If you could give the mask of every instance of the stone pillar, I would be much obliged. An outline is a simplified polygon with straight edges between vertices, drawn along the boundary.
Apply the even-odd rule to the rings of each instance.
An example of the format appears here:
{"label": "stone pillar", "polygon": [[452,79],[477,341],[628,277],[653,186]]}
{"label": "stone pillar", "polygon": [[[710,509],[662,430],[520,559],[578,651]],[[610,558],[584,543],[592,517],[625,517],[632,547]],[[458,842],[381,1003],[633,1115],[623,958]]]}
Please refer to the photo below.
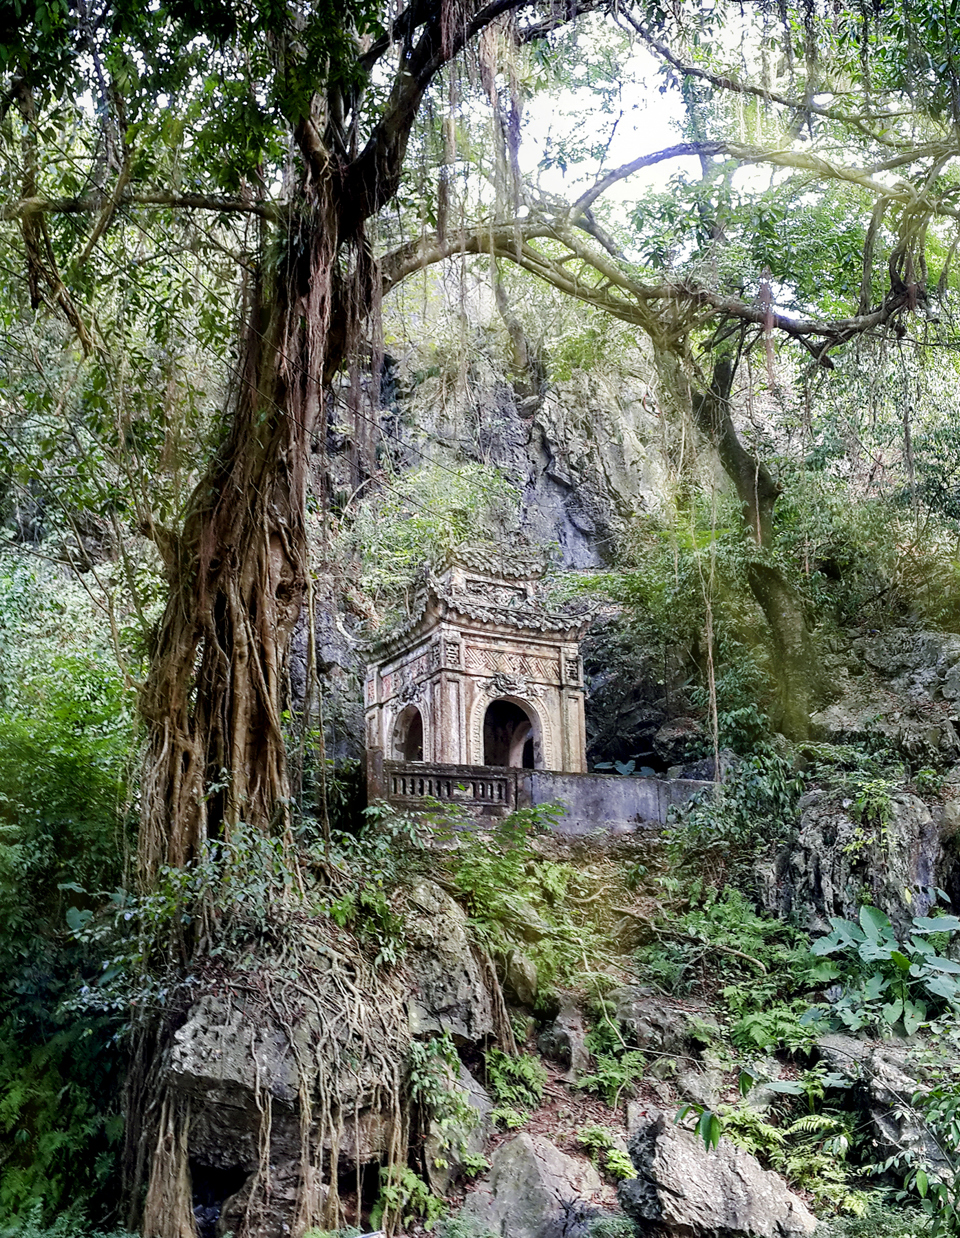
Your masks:
{"label": "stone pillar", "polygon": [[368,804],[376,799],[386,797],[388,790],[385,784],[384,765],[384,753],[382,747],[368,747],[367,752],[366,770],[367,776],[367,798]]}

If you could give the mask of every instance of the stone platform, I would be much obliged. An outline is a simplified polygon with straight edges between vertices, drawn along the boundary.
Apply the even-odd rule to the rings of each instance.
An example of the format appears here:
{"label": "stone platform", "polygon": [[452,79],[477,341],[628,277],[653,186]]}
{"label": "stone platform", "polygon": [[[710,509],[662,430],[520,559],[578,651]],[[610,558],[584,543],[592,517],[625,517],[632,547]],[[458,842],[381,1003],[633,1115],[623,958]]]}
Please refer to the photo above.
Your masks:
{"label": "stone platform", "polygon": [[555,828],[557,833],[575,837],[596,831],[619,832],[662,826],[667,822],[670,808],[687,803],[697,792],[713,790],[716,783],[689,779],[634,778],[603,774],[576,774],[511,767],[452,765],[424,762],[386,762],[371,768],[370,799],[381,798],[399,809],[423,811],[437,802],[456,804],[476,816],[502,817],[519,807],[558,803],[565,809]]}

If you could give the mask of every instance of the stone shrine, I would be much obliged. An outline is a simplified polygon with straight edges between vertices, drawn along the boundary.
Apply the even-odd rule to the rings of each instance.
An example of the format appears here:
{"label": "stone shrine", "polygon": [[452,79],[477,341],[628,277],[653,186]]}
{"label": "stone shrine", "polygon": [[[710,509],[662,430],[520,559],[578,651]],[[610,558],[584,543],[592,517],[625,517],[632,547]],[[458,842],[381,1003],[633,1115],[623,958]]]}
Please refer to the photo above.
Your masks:
{"label": "stone shrine", "polygon": [[538,598],[538,584],[545,572],[541,557],[531,550],[461,549],[440,574],[429,572],[419,592],[412,618],[373,647],[364,688],[369,794],[401,802],[432,796],[512,809],[517,804],[517,777],[504,776],[508,770],[547,770],[574,775],[586,772],[583,673],[578,644],[588,620],[549,612]]}

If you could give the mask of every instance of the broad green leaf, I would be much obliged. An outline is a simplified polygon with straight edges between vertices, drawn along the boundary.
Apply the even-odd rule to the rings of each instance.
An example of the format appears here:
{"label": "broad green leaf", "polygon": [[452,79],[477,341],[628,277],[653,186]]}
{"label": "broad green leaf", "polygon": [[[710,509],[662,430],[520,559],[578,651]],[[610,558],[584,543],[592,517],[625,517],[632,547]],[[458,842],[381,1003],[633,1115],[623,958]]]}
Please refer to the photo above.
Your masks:
{"label": "broad green leaf", "polygon": [[896,1023],[904,1012],[904,1004],[902,1000],[898,999],[891,1003],[885,1004],[882,1008],[882,1015],[885,1021],[891,1026]]}
{"label": "broad green leaf", "polygon": [[922,933],[932,933],[960,931],[960,917],[953,915],[945,915],[938,917],[914,917],[912,923],[916,931]]}
{"label": "broad green leaf", "polygon": [[877,908],[869,905],[863,905],[860,910],[859,919],[864,932],[871,940],[878,941],[883,937],[892,937],[892,924],[884,912]]}
{"label": "broad green leaf", "polygon": [[868,1000],[875,1000],[879,998],[881,994],[889,985],[889,983],[880,972],[873,972],[864,985],[864,994]]}
{"label": "broad green leaf", "polygon": [[805,1088],[799,1081],[793,1080],[773,1080],[764,1085],[766,1090],[787,1095],[805,1095]]}
{"label": "broad green leaf", "polygon": [[915,1003],[908,1001],[904,1004],[904,1012],[903,1016],[904,1028],[908,1035],[913,1035],[926,1018],[926,1006],[922,1003]]}

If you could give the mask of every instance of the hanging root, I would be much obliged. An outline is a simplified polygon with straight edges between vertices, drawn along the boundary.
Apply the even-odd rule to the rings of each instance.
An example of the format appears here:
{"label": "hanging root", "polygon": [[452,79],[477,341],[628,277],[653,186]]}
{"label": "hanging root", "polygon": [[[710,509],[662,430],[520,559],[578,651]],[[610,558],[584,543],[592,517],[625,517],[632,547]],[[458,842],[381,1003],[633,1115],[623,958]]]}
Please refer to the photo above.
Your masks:
{"label": "hanging root", "polygon": [[189,1102],[168,1093],[163,1103],[144,1211],[143,1238],[196,1238],[188,1158],[188,1142],[190,1118]]}

